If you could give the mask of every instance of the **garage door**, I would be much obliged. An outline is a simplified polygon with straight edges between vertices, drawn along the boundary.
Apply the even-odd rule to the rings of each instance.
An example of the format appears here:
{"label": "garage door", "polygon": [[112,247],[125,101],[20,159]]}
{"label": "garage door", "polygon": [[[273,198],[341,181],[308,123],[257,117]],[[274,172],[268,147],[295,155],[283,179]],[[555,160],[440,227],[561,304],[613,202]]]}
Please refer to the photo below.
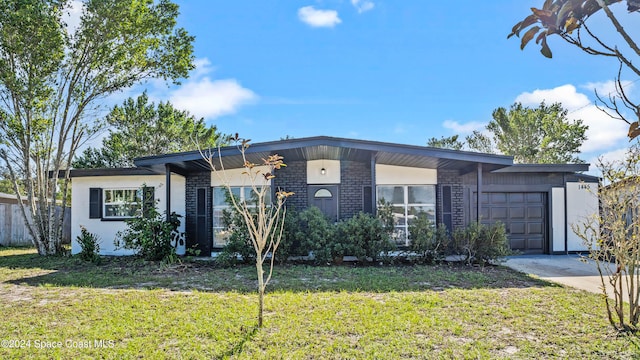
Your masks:
{"label": "garage door", "polygon": [[511,248],[529,254],[544,253],[545,235],[545,193],[531,192],[501,193],[497,192],[482,193],[482,213],[481,222],[486,224],[500,221],[505,224],[510,243]]}

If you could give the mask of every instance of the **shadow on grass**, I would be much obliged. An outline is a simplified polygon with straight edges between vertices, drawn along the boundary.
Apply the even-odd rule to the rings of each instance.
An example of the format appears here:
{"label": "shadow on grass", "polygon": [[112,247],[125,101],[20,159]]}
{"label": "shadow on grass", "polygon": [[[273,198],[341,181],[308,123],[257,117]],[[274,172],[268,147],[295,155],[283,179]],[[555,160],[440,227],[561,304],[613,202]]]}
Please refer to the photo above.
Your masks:
{"label": "shadow on grass", "polygon": [[[23,285],[38,286],[48,285],[118,289],[166,289],[176,291],[190,291],[255,293],[257,285],[254,265],[245,265],[228,268],[218,268],[210,261],[186,259],[176,264],[149,262],[133,257],[104,257],[99,265],[82,261],[75,257],[44,257],[27,253],[9,254],[5,251],[0,251],[0,282]],[[467,289],[490,288],[520,288],[558,286],[500,266],[490,266],[483,269],[455,264],[443,264],[434,266],[412,265],[378,266],[356,266],[352,265],[330,266],[287,265],[275,267],[273,277],[268,287],[269,292],[318,292],[331,291],[370,292],[441,291],[453,288]]]}

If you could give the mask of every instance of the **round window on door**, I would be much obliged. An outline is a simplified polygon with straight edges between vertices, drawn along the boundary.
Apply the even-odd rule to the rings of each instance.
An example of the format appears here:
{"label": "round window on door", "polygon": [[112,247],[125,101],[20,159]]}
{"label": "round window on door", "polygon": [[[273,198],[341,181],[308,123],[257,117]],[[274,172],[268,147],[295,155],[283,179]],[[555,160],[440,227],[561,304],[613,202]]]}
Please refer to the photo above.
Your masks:
{"label": "round window on door", "polygon": [[321,198],[332,198],[333,196],[331,192],[327,189],[324,188],[317,190],[314,195],[314,198],[320,199]]}

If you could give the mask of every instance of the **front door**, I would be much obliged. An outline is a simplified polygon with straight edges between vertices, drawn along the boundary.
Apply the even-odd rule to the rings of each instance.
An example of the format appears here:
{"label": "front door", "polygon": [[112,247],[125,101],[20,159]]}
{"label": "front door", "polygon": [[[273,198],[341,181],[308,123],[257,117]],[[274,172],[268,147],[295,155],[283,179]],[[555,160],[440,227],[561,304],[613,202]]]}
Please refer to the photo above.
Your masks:
{"label": "front door", "polygon": [[338,221],[338,207],[339,189],[338,185],[314,185],[308,187],[309,201],[309,205],[318,207],[327,217],[333,221]]}

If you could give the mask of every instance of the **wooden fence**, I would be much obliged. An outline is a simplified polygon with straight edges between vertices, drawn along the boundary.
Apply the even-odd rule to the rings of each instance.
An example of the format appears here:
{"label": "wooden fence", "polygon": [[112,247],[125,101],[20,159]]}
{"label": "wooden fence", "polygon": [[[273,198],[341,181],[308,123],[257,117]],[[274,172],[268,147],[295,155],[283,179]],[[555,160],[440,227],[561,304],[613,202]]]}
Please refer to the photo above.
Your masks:
{"label": "wooden fence", "polygon": [[[7,246],[28,246],[33,244],[28,229],[25,224],[20,208],[20,205],[16,203],[4,203],[0,202],[0,245]],[[65,212],[63,228],[63,243],[70,243],[70,237],[71,209],[66,207]]]}

